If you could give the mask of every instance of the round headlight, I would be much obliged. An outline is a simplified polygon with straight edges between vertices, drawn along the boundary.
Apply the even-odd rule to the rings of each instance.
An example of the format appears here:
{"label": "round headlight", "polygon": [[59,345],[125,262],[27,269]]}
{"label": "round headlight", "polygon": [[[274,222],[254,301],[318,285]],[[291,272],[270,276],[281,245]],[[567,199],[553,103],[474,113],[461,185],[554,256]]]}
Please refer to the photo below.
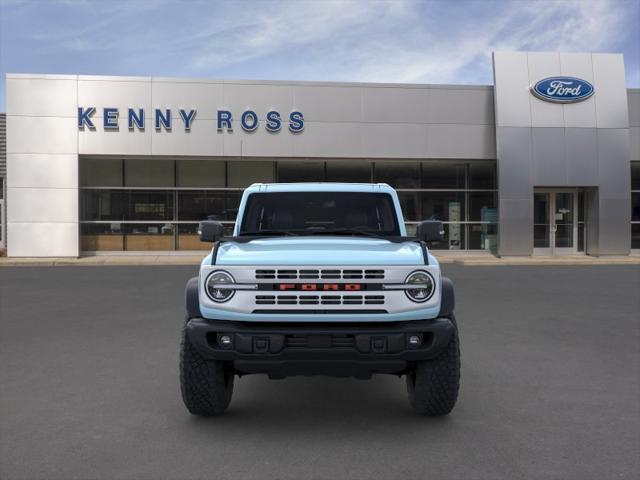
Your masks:
{"label": "round headlight", "polygon": [[420,285],[420,287],[415,289],[407,289],[405,292],[409,299],[415,302],[420,303],[424,302],[430,299],[435,290],[435,284],[432,276],[428,272],[422,271],[415,271],[408,276],[405,281],[406,284],[416,284],[416,286]]}
{"label": "round headlight", "polygon": [[230,300],[233,295],[234,295],[235,291],[231,289],[220,288],[221,285],[226,284],[231,284],[235,283],[234,278],[228,273],[224,271],[216,271],[208,276],[205,286],[207,294],[213,301],[221,303]]}

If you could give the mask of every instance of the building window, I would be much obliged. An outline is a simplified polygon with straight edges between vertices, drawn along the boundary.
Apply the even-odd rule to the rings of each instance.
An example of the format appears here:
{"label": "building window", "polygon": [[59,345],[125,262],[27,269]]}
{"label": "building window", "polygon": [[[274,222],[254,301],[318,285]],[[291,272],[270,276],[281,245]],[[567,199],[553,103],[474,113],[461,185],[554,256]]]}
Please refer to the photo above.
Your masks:
{"label": "building window", "polygon": [[398,192],[399,199],[405,222],[417,222],[423,219],[420,214],[420,210],[419,203],[420,193],[414,192]]}
{"label": "building window", "polygon": [[497,247],[496,243],[497,237],[497,224],[493,223],[485,223],[481,224],[467,224],[468,240],[468,244],[467,248],[470,250],[481,250],[494,251]]}
{"label": "building window", "polygon": [[631,233],[632,238],[631,241],[631,248],[635,250],[636,250],[640,249],[640,223],[634,223],[632,224]]}
{"label": "building window", "polygon": [[254,183],[273,183],[274,179],[274,163],[266,161],[232,161],[228,163],[228,187],[245,188]]}
{"label": "building window", "polygon": [[217,191],[204,190],[200,191],[177,191],[178,203],[177,201],[178,210],[177,221],[198,221],[209,219],[215,219],[221,221],[234,221],[237,215],[241,192],[235,191]]}
{"label": "building window", "polygon": [[631,191],[640,191],[640,161],[631,161]]}
{"label": "building window", "polygon": [[631,162],[631,248],[634,250],[640,250],[640,162]]}
{"label": "building window", "polygon": [[465,164],[447,163],[438,163],[422,162],[422,183],[421,188],[428,189],[465,189],[466,183]]}
{"label": "building window", "polygon": [[324,168],[324,162],[316,161],[286,161],[284,162],[278,162],[277,169],[278,175],[277,182],[282,183],[313,182],[325,181]]}
{"label": "building window", "polygon": [[87,187],[94,186],[119,187],[123,186],[123,161],[119,159],[103,159],[89,158],[82,161],[80,167],[80,184]]}
{"label": "building window", "polygon": [[640,222],[640,191],[636,191],[631,193],[632,213],[632,222]]}
{"label": "building window", "polygon": [[469,181],[468,185],[470,189],[488,189],[493,190],[497,189],[496,169],[494,163],[473,162],[469,164]]}
{"label": "building window", "polygon": [[497,201],[497,192],[493,191],[472,191],[468,193],[469,213],[468,220],[472,221],[491,222],[496,220],[491,216],[496,209]]}
{"label": "building window", "polygon": [[465,236],[466,230],[465,225],[458,223],[450,223],[444,225],[445,234],[443,240],[435,244],[434,249],[462,250],[465,249]]}
{"label": "building window", "polygon": [[384,182],[397,189],[408,235],[414,234],[418,222],[425,219],[438,219],[445,223],[445,240],[431,246],[435,249],[458,250],[494,250],[497,243],[497,199],[495,161],[423,161],[315,160],[294,161],[190,159],[80,158],[80,179],[81,250],[88,251],[154,250],[207,250],[210,244],[198,242],[197,223],[208,218],[220,220],[231,235],[243,189],[253,183],[285,182]]}
{"label": "building window", "polygon": [[124,193],[125,200],[127,207],[124,221],[170,221],[174,220],[174,201],[172,192],[163,190],[154,191],[146,190],[133,190]]}
{"label": "building window", "polygon": [[424,192],[420,194],[421,200],[421,209],[420,220],[426,219],[439,220],[445,222],[461,222],[465,220],[465,193],[456,191],[452,192]]}
{"label": "building window", "polygon": [[81,243],[81,250],[86,251],[121,251],[125,250],[124,241],[124,236],[121,223],[117,222],[112,222],[108,223],[81,223],[80,227]]}
{"label": "building window", "polygon": [[124,185],[128,187],[160,187],[175,186],[174,173],[175,164],[173,160],[147,159],[127,159],[124,163]]}
{"label": "building window", "polygon": [[397,189],[416,189],[420,188],[420,162],[387,161],[375,161],[374,180],[377,183],[386,183]]}
{"label": "building window", "polygon": [[326,182],[333,182],[360,183],[369,183],[372,181],[371,172],[371,163],[366,161],[326,161]]}
{"label": "building window", "polygon": [[209,160],[182,160],[176,162],[176,171],[177,177],[176,186],[184,188],[214,188],[219,187],[224,188],[226,184],[225,162]]}
{"label": "building window", "polygon": [[497,251],[497,191],[495,162],[478,160],[467,162],[435,161],[421,161],[420,188],[418,210],[415,215],[418,220],[429,219],[436,219],[445,222],[445,238],[442,242],[432,245],[433,249],[460,250],[478,250]]}

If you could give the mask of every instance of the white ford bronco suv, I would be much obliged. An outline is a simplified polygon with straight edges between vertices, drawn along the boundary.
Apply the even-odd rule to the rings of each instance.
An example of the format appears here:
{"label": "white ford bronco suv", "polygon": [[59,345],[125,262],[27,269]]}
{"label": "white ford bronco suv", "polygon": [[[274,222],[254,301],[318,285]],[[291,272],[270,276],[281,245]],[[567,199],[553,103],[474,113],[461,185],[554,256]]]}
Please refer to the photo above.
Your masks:
{"label": "white ford bronco suv", "polygon": [[180,358],[181,397],[190,413],[198,415],[221,415],[230,404],[235,376],[260,373],[276,379],[295,375],[324,375],[364,378],[380,373],[405,375],[410,405],[420,414],[435,416],[449,414],[457,399],[460,380],[460,357],[458,331],[454,314],[453,282],[442,276],[438,262],[429,252],[428,243],[441,240],[444,233],[442,222],[426,220],[418,225],[415,237],[407,237],[397,192],[386,184],[304,183],[296,184],[254,184],[244,191],[232,236],[225,236],[222,223],[204,220],[199,227],[200,240],[214,243],[211,252],[202,261],[198,276],[189,280],[186,287],[186,319],[182,334]]}

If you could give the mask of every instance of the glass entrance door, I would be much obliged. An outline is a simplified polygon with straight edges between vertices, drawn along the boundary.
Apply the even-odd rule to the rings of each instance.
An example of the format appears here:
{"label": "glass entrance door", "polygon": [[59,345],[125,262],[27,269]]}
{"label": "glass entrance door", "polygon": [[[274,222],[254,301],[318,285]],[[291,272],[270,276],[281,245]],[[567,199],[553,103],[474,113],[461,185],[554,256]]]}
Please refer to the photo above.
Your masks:
{"label": "glass entrance door", "polygon": [[576,196],[574,192],[556,192],[552,194],[554,202],[552,224],[553,222],[553,254],[558,255],[575,253],[577,251],[576,246],[576,233],[575,210]]}
{"label": "glass entrance door", "polygon": [[576,219],[577,191],[535,190],[534,195],[534,255],[564,255],[577,253],[577,224]]}

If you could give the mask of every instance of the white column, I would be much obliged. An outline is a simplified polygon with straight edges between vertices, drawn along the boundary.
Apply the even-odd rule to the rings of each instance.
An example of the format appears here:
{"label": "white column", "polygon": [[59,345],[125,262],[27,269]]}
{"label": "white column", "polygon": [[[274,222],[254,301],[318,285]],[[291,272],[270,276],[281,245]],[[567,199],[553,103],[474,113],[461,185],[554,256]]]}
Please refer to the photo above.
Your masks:
{"label": "white column", "polygon": [[14,257],[40,257],[63,256],[74,257],[79,255],[78,133],[77,124],[77,76],[41,75],[11,75],[7,76],[7,239],[8,255]]}

